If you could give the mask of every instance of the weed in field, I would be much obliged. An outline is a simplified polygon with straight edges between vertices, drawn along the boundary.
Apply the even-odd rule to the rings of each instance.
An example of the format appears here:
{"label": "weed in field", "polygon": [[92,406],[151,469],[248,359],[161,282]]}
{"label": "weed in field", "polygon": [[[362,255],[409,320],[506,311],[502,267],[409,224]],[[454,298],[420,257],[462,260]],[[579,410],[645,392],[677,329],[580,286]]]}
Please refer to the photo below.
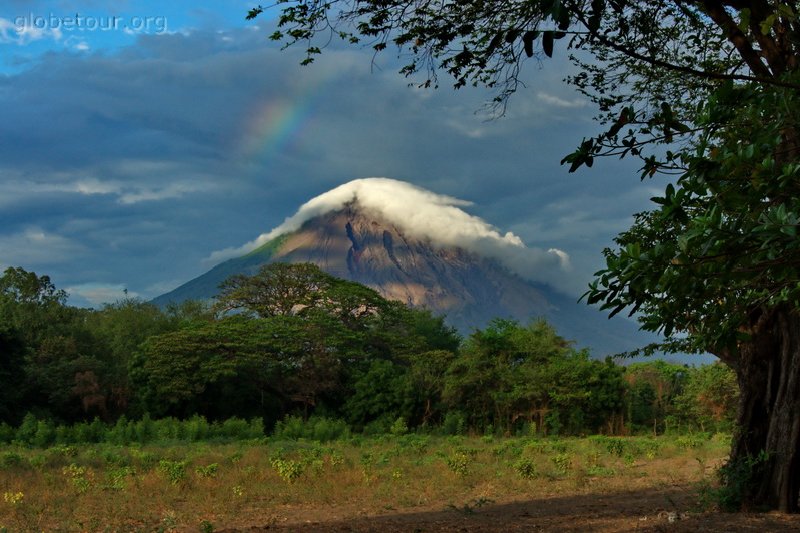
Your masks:
{"label": "weed in field", "polygon": [[709,440],[709,435],[705,434],[692,434],[688,435],[684,435],[680,436],[675,439],[675,443],[678,447],[686,450],[691,449],[695,449],[701,447],[705,442]]}
{"label": "weed in field", "polygon": [[641,443],[645,453],[645,455],[648,459],[653,460],[657,456],[661,449],[661,444],[653,439],[648,439]]}
{"label": "weed in field", "polygon": [[586,468],[586,474],[591,477],[614,477],[616,474],[616,470],[612,468],[600,465],[591,465]]}
{"label": "weed in field", "polygon": [[105,463],[110,466],[128,466],[130,463],[130,458],[126,455],[117,450],[111,450],[107,449],[102,453],[102,457]]}
{"label": "weed in field", "polygon": [[465,503],[461,508],[450,503],[449,507],[455,510],[464,514],[469,515],[475,514],[476,510],[483,506],[487,504],[494,503],[494,500],[484,497],[480,497],[472,501]]}
{"label": "weed in field", "polygon": [[401,447],[408,449],[415,454],[424,454],[427,450],[431,439],[427,436],[413,435],[405,435],[400,443]]}
{"label": "weed in field", "polygon": [[562,440],[561,438],[557,438],[549,441],[550,449],[554,452],[561,454],[567,453],[569,449],[569,444],[567,440]]}
{"label": "weed in field", "polygon": [[628,447],[625,439],[618,437],[611,437],[603,435],[597,435],[588,438],[590,441],[606,451],[608,453],[613,456],[622,457]]}
{"label": "weed in field", "polygon": [[135,460],[142,471],[150,471],[159,461],[159,457],[152,453],[143,451],[132,446],[129,450],[131,457]]}
{"label": "weed in field", "polygon": [[12,505],[17,505],[21,503],[24,498],[24,492],[4,492],[4,501]]}
{"label": "weed in field", "polygon": [[340,467],[345,464],[345,459],[343,455],[339,452],[335,450],[332,450],[329,455],[329,460],[332,467],[336,468]]}
{"label": "weed in field", "polygon": [[28,462],[31,467],[38,471],[42,471],[47,463],[47,455],[40,453],[28,456]]}
{"label": "weed in field", "polygon": [[374,478],[373,474],[374,458],[373,454],[370,452],[362,452],[359,462],[361,466],[361,472],[363,479],[364,483],[368,484],[372,482]]}
{"label": "weed in field", "polygon": [[554,464],[556,473],[560,475],[565,475],[569,472],[572,467],[572,461],[571,456],[567,453],[558,453],[551,458],[552,463]]}
{"label": "weed in field", "polygon": [[173,511],[165,511],[165,514],[162,518],[159,528],[156,530],[160,533],[162,533],[176,530],[178,523],[177,514]]}
{"label": "weed in field", "polygon": [[199,477],[204,478],[212,478],[216,477],[219,467],[219,463],[212,463],[205,466],[200,465],[195,468],[195,472]]}
{"label": "weed in field", "polygon": [[199,527],[200,533],[213,533],[214,529],[214,528],[213,524],[208,520],[204,519],[200,521]]}
{"label": "weed in field", "polygon": [[67,478],[78,494],[83,494],[87,492],[91,486],[90,480],[93,476],[91,471],[87,471],[86,467],[76,465],[75,463],[71,463],[70,465],[63,468],[62,472]]}
{"label": "weed in field", "polygon": [[124,466],[111,469],[106,472],[107,483],[106,487],[113,490],[124,490],[126,487],[126,479],[135,476],[136,472],[134,468],[129,466]]}
{"label": "weed in field", "polygon": [[72,458],[78,456],[78,450],[75,446],[65,445],[59,445],[52,448],[51,449],[54,453],[62,456],[66,458]]}
{"label": "weed in field", "polygon": [[492,449],[492,455],[498,456],[509,455],[513,457],[519,457],[523,452],[524,448],[521,442],[516,439],[512,440],[506,440],[493,448]]}
{"label": "weed in field", "polygon": [[236,485],[232,487],[232,493],[233,493],[235,497],[239,498],[243,496],[244,494],[244,488],[240,485]]}
{"label": "weed in field", "polygon": [[176,485],[183,481],[186,477],[186,473],[187,461],[173,461],[164,459],[160,461],[158,469],[160,473],[166,477],[172,485]]}
{"label": "weed in field", "polygon": [[531,479],[536,478],[538,474],[535,463],[531,459],[527,458],[523,458],[518,461],[514,464],[514,469],[519,476],[524,479]]}
{"label": "weed in field", "polygon": [[462,451],[457,451],[445,459],[446,464],[450,470],[460,476],[464,476],[468,473],[471,460],[469,455]]}
{"label": "weed in field", "polygon": [[7,451],[0,454],[0,468],[9,468],[21,465],[23,462],[23,456],[18,453],[11,451]]}
{"label": "weed in field", "polygon": [[272,466],[281,478],[288,483],[293,483],[302,475],[304,468],[302,463],[298,461],[282,459],[277,457],[270,460]]}

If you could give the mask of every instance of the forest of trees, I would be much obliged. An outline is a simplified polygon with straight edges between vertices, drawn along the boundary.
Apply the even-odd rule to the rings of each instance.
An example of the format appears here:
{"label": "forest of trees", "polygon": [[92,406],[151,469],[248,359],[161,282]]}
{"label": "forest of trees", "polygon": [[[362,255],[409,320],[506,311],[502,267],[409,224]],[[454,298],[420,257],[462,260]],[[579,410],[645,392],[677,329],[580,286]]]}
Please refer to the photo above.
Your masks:
{"label": "forest of trees", "polygon": [[588,351],[576,348],[541,319],[526,325],[500,318],[463,339],[439,317],[385,299],[370,288],[330,276],[311,264],[268,264],[252,277],[236,276],[225,282],[214,306],[192,301],[163,309],[137,299],[125,299],[96,310],[68,306],[66,293],[54,286],[48,277],[9,267],[0,280],[0,425],[17,427],[26,417],[61,425],[92,421],[111,425],[124,416],[126,420],[203,417],[208,420],[259,419],[268,430],[288,416],[341,419],[354,431],[381,434],[397,423],[414,430],[450,433],[567,435],[652,433],[731,430],[738,395],[735,374],[721,363],[692,367],[656,360],[625,365],[592,359]]}

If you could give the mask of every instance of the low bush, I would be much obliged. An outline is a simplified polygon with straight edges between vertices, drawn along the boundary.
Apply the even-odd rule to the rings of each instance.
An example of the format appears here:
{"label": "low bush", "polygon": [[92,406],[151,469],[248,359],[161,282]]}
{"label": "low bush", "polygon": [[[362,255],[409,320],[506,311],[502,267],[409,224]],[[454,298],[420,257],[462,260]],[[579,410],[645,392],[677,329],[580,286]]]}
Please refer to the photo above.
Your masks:
{"label": "low bush", "polygon": [[301,439],[314,440],[320,442],[325,442],[337,440],[350,437],[351,433],[348,424],[342,420],[323,417],[319,417],[313,416],[304,421],[301,417],[295,416],[290,416],[277,423],[273,432],[273,438],[278,439],[294,440]]}

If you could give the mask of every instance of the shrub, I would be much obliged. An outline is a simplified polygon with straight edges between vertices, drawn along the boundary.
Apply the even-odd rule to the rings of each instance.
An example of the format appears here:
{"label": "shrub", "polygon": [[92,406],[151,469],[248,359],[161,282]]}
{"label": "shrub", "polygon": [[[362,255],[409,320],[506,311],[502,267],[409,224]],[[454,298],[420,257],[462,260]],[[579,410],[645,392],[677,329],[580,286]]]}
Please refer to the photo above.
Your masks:
{"label": "shrub", "polygon": [[0,422],[0,443],[7,444],[12,442],[15,436],[15,430],[11,426],[4,422]]}
{"label": "shrub", "polygon": [[471,460],[469,455],[461,450],[444,459],[449,469],[460,476],[464,476],[468,473]]}
{"label": "shrub", "polygon": [[521,478],[526,479],[534,479],[537,475],[537,471],[535,463],[531,459],[527,458],[523,458],[518,461],[514,464],[514,469]]}
{"label": "shrub", "polygon": [[79,494],[84,494],[90,487],[90,481],[86,477],[91,477],[90,474],[85,467],[76,465],[75,462],[62,469],[62,472]]}
{"label": "shrub", "polygon": [[409,429],[406,421],[404,417],[398,417],[392,425],[390,426],[389,431],[392,435],[399,436],[403,435],[407,433]]}
{"label": "shrub", "polygon": [[205,440],[211,435],[212,429],[204,416],[195,415],[191,418],[184,422],[185,428],[184,434],[188,440],[193,442]]}
{"label": "shrub", "polygon": [[7,451],[0,454],[0,468],[9,468],[18,466],[23,463],[23,457],[18,453],[11,451]]}
{"label": "shrub", "polygon": [[[243,439],[252,438],[250,435],[250,428],[249,424],[246,420],[235,417],[232,417],[222,422],[217,431],[218,436],[230,439],[234,439],[238,438]],[[262,430],[261,436],[263,436],[263,432]]]}
{"label": "shrub", "polygon": [[281,478],[288,483],[293,483],[303,474],[304,465],[302,462],[279,458],[273,458],[270,462],[273,467]]}
{"label": "shrub", "polygon": [[277,423],[273,432],[273,437],[277,439],[297,440],[302,438],[322,442],[326,442],[350,437],[350,430],[346,422],[340,419],[334,419],[312,416],[307,421],[303,421],[302,418],[295,416],[288,416],[284,420]]}
{"label": "shrub", "polygon": [[204,478],[215,478],[218,471],[219,465],[218,463],[212,463],[206,466],[198,466],[195,468],[195,472],[199,477]]}
{"label": "shrub", "polygon": [[572,461],[570,455],[566,453],[559,453],[554,456],[551,459],[555,467],[556,472],[561,475],[566,475],[572,467]]}
{"label": "shrub", "polygon": [[625,439],[617,437],[611,437],[603,435],[596,435],[589,438],[593,443],[610,454],[618,457],[622,457],[626,450],[627,444]]}
{"label": "shrub", "polygon": [[186,478],[186,471],[187,461],[180,461],[160,460],[158,469],[169,481],[173,485],[177,485]]}
{"label": "shrub", "polygon": [[44,420],[38,420],[36,427],[36,432],[31,443],[35,446],[42,448],[46,448],[55,441],[55,429],[51,421]]}
{"label": "shrub", "polygon": [[464,416],[461,412],[448,412],[445,417],[442,423],[441,430],[444,435],[463,435],[466,430],[466,420]]}
{"label": "shrub", "polygon": [[685,449],[693,449],[701,447],[706,442],[710,440],[710,435],[706,433],[699,433],[697,434],[690,434],[681,436],[676,438],[675,443],[678,447]]}
{"label": "shrub", "polygon": [[27,413],[24,417],[15,435],[15,439],[21,443],[30,445],[33,441],[37,431],[38,426],[38,422],[35,416],[31,413]]}
{"label": "shrub", "polygon": [[136,434],[134,425],[130,423],[125,415],[122,415],[116,422],[114,426],[108,429],[106,433],[106,442],[119,445],[126,445],[136,440]]}
{"label": "shrub", "polygon": [[129,466],[120,466],[122,467],[111,468],[106,473],[107,483],[107,488],[114,490],[124,490],[126,487],[126,478],[135,476],[136,472],[134,468]]}

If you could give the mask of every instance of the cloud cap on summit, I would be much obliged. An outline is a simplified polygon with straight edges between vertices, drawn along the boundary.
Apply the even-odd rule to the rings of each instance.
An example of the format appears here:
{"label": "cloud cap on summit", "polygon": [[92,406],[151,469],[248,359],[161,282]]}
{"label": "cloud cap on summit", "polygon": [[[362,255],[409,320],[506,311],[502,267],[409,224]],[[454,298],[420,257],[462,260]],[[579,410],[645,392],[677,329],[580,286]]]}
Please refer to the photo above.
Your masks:
{"label": "cloud cap on summit", "polygon": [[569,254],[553,247],[547,250],[526,246],[520,238],[511,232],[502,233],[495,227],[478,217],[465,212],[462,208],[473,204],[468,201],[436,193],[403,181],[381,177],[371,177],[353,180],[315,197],[303,204],[294,215],[288,217],[279,226],[238,248],[229,248],[212,253],[205,261],[213,263],[248,253],[277,237],[297,230],[306,222],[316,217],[342,209],[352,203],[367,211],[375,213],[387,222],[418,238],[423,238],[440,247],[456,246],[481,255],[497,259],[525,279],[553,284],[564,289],[564,272],[570,269]]}

